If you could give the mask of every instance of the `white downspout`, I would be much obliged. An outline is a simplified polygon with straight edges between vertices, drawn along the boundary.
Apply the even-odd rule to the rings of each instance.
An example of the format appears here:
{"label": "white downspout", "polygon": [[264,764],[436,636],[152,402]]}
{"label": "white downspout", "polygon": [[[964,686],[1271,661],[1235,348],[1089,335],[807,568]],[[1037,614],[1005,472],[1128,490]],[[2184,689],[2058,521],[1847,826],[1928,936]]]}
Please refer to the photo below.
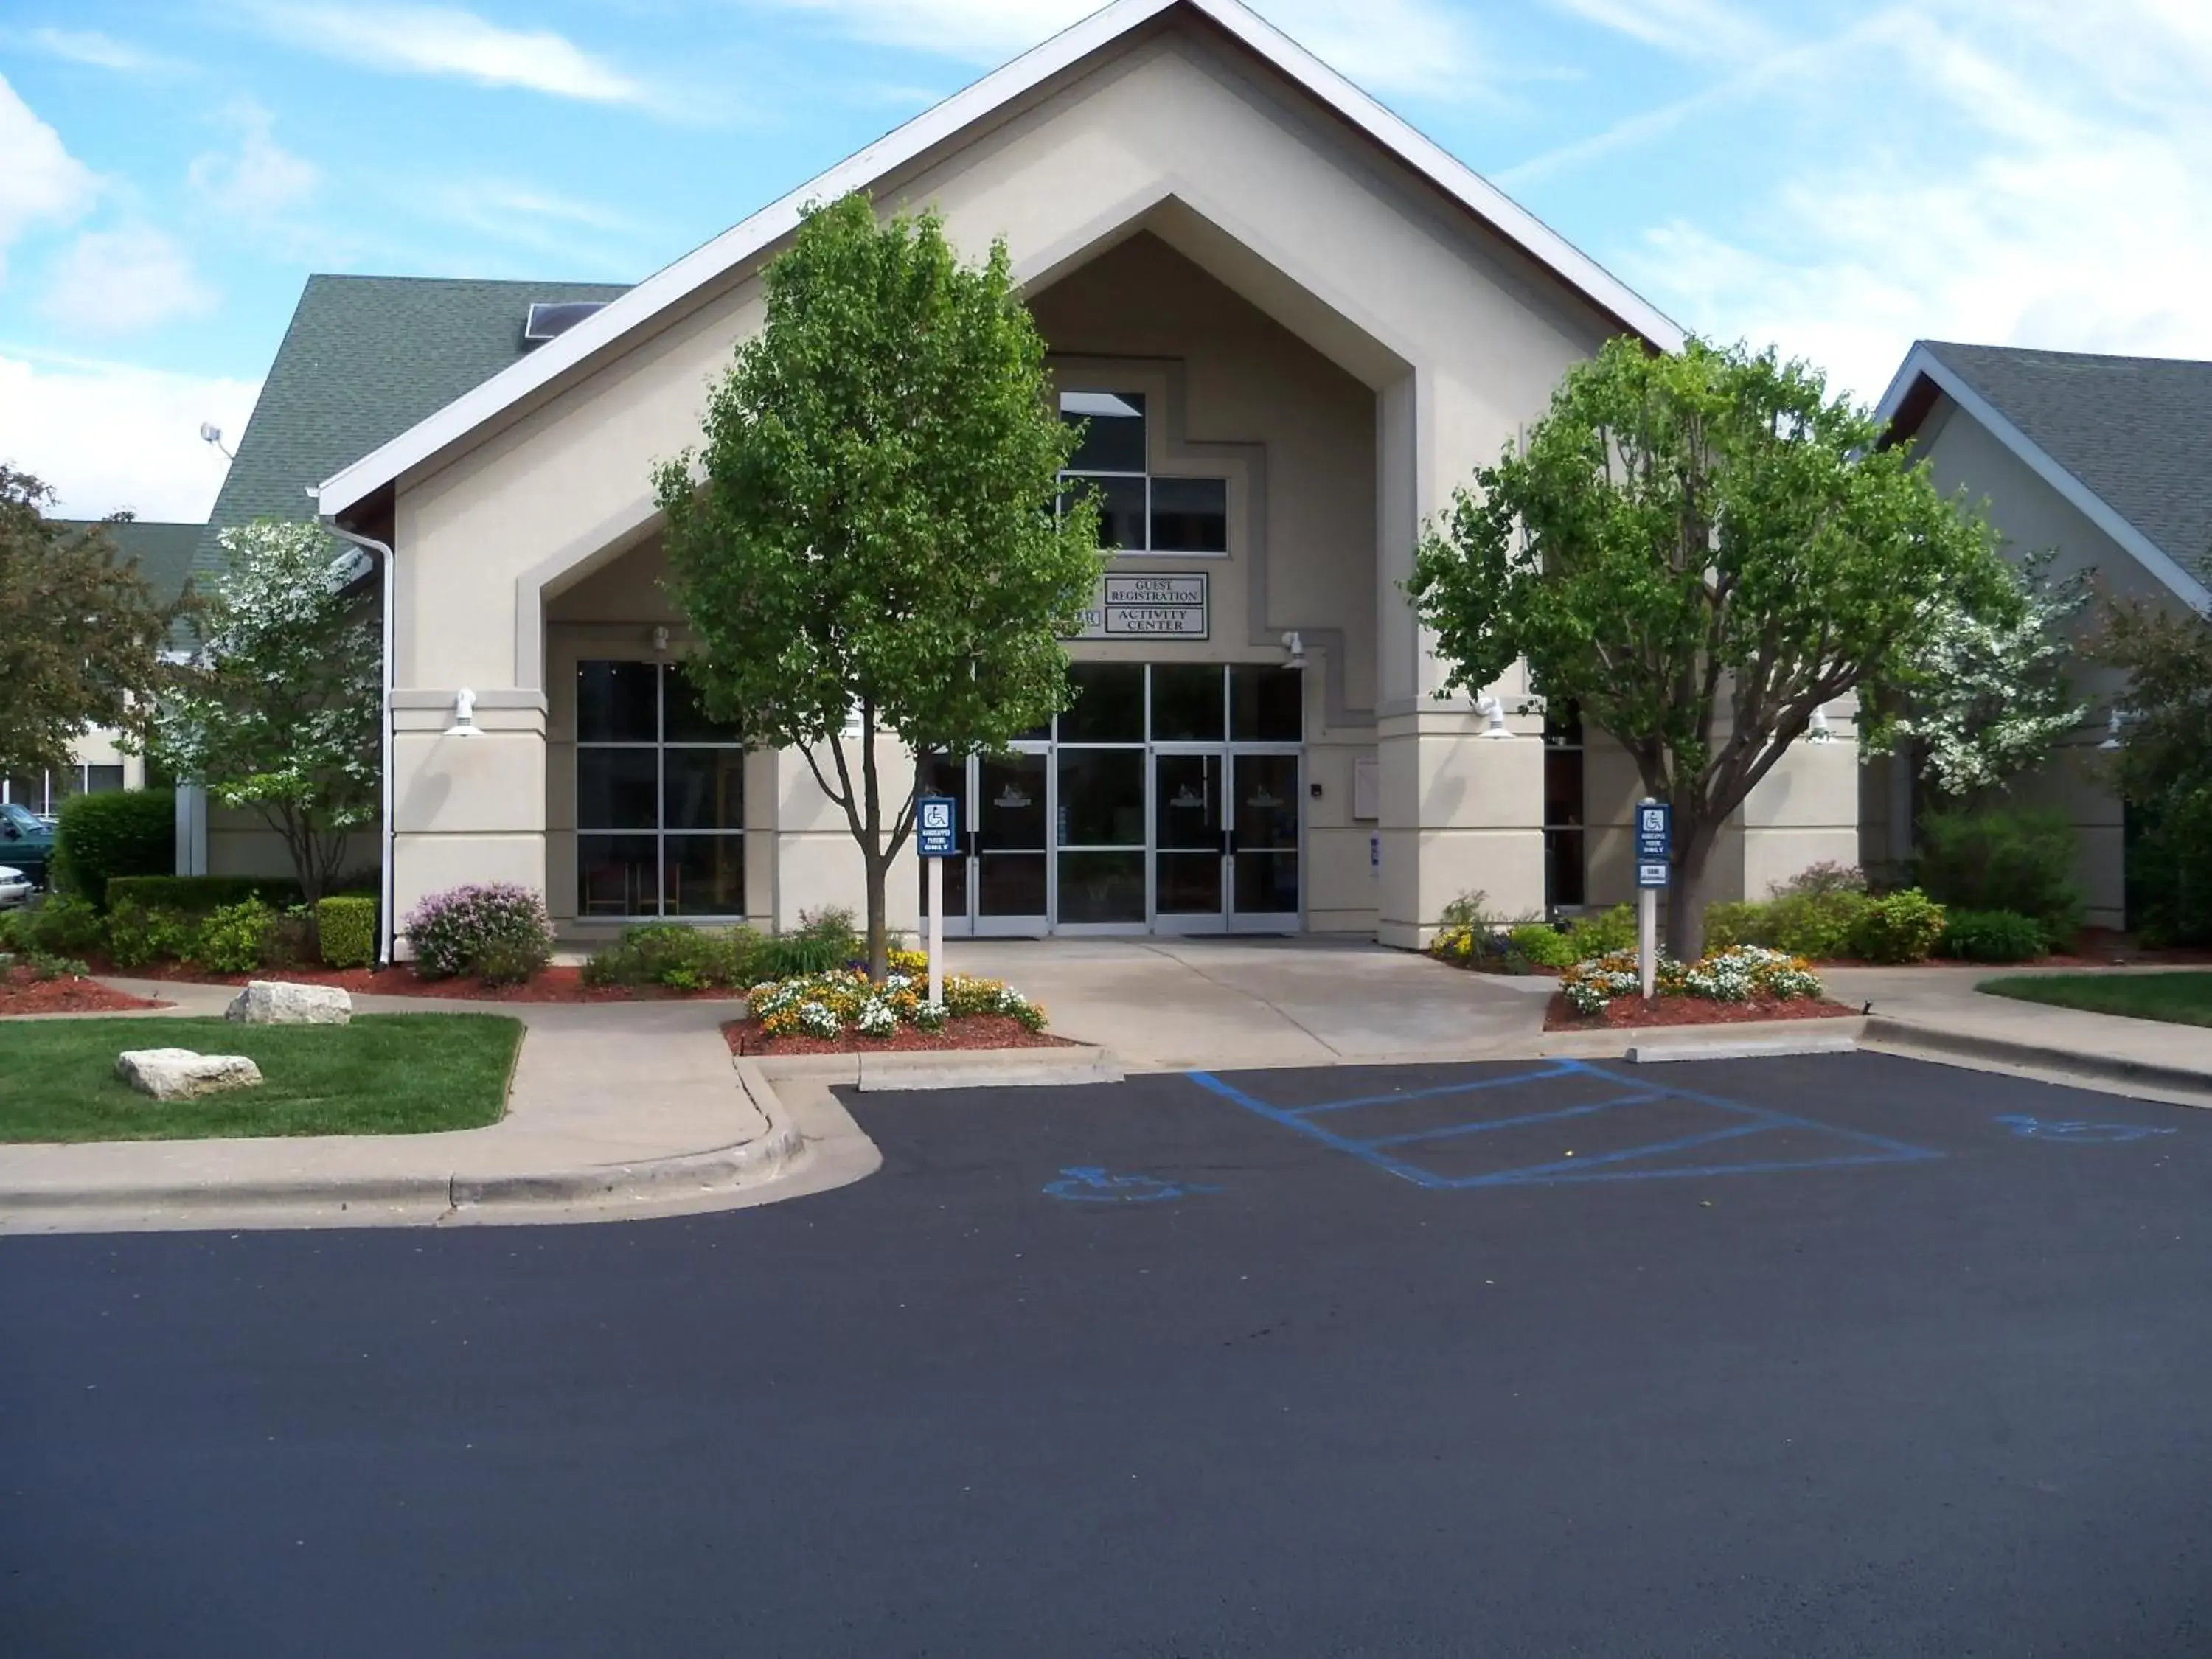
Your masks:
{"label": "white downspout", "polygon": [[380,888],[378,966],[388,966],[392,959],[396,923],[393,910],[395,894],[393,801],[393,734],[395,577],[395,552],[388,544],[348,531],[337,524],[329,515],[318,514],[323,526],[335,537],[375,557],[381,574],[382,641],[380,742],[381,817]]}

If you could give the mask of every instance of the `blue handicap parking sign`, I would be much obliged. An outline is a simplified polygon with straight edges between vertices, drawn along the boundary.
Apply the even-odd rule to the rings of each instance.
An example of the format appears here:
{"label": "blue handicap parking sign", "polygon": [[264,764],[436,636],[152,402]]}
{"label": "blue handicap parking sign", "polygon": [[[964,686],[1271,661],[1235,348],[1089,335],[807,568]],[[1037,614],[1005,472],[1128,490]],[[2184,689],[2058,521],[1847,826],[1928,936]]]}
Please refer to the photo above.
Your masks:
{"label": "blue handicap parking sign", "polygon": [[922,797],[917,800],[916,820],[919,854],[925,858],[948,858],[956,856],[958,829],[957,801],[951,797]]}
{"label": "blue handicap parking sign", "polygon": [[1639,889],[1663,889],[1668,885],[1671,854],[1671,806],[1668,804],[1645,801],[1636,806],[1635,842],[1636,882]]}

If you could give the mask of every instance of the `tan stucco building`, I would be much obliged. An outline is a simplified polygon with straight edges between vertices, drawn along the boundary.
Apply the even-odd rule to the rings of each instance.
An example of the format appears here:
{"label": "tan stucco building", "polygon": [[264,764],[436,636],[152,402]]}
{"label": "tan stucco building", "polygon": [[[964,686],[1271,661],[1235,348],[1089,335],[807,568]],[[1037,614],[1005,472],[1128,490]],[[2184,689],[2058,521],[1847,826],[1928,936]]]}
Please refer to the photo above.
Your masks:
{"label": "tan stucco building", "polygon": [[[1104,494],[1118,549],[1093,625],[1069,646],[1084,696],[1012,757],[929,769],[928,782],[961,796],[971,838],[946,904],[951,932],[1325,930],[1421,944],[1452,897],[1478,889],[1508,913],[1626,898],[1628,809],[1638,787],[1625,755],[1530,708],[1514,675],[1481,700],[1435,696],[1443,676],[1401,591],[1421,525],[1538,414],[1566,368],[1624,331],[1672,349],[1677,329],[1585,257],[1234,0],[1120,0],[617,298],[581,305],[511,365],[319,483],[321,514],[375,554],[387,584],[391,720],[386,912],[461,882],[506,879],[542,889],[565,931],[586,937],[644,915],[791,924],[802,908],[858,902],[861,866],[847,830],[797,753],[754,752],[700,719],[672,672],[689,635],[665,595],[652,467],[696,441],[708,387],[762,316],[761,269],[787,241],[803,204],[866,188],[882,210],[934,208],[971,254],[1003,237],[1048,347],[1063,411],[1091,424],[1078,465]],[[1761,786],[1717,850],[1720,896],[1763,890],[1809,862],[1855,857],[1858,817],[1849,709],[1833,709],[1834,744],[1801,745]],[[894,878],[894,925],[915,926],[921,884],[911,868]],[[885,743],[895,775],[915,762]]]}
{"label": "tan stucco building", "polygon": [[[1922,341],[1914,345],[1880,404],[1889,441],[1911,442],[1942,490],[1982,502],[2009,556],[2051,555],[2046,574],[2055,580],[2087,573],[2099,602],[2083,608],[2071,624],[2076,644],[2088,645],[2106,602],[2205,611],[2212,603],[2203,577],[2212,548],[2212,471],[2203,459],[2212,428],[2212,363]],[[2012,786],[2022,803],[2064,810],[2078,832],[2077,873],[2090,925],[2119,929],[2128,924],[2126,815],[2106,765],[2118,738],[2112,706],[2124,678],[2085,650],[2069,662],[2069,679],[2089,714],[2046,763]],[[1869,765],[1863,796],[1863,850],[1872,866],[1902,860],[1910,854],[1917,806],[1911,758],[1904,753]]]}

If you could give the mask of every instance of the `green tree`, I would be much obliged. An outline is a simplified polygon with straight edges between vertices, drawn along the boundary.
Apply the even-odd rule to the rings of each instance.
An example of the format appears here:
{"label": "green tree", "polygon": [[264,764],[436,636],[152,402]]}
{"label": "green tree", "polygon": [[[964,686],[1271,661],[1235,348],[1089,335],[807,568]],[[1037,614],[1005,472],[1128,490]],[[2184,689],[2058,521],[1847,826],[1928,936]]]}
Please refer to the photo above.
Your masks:
{"label": "green tree", "polygon": [[123,559],[104,526],[69,527],[46,516],[53,492],[38,479],[0,463],[0,775],[60,769],[70,765],[72,744],[89,727],[113,727],[128,737],[138,731],[164,672],[161,653],[177,606],[163,607],[139,573],[136,561]]}
{"label": "green tree", "polygon": [[878,765],[878,738],[893,734],[910,749],[958,755],[998,749],[1053,714],[1066,698],[1065,635],[1093,595],[1100,569],[1094,505],[1084,499],[1054,512],[1059,476],[1078,437],[1053,412],[1042,341],[1014,287],[1003,243],[979,266],[960,262],[935,216],[879,222],[863,196],[809,210],[792,245],[767,270],[765,319],[710,397],[702,445],[657,469],[657,501],[666,516],[670,589],[703,644],[686,668],[708,708],[763,746],[796,747],[845,819],[864,857],[870,969],[884,974],[886,872],[912,831],[915,790],[887,791]]}
{"label": "green tree", "polygon": [[261,520],[220,536],[228,562],[196,620],[201,648],[156,709],[155,753],[181,778],[204,785],[211,799],[231,808],[251,808],[283,839],[307,903],[315,904],[341,870],[348,834],[378,820],[381,687],[378,629],[373,608],[351,592],[344,550],[317,525]]}
{"label": "green tree", "polygon": [[[1804,365],[1692,340],[1679,355],[1656,355],[1624,337],[1565,376],[1544,418],[1474,481],[1425,538],[1409,589],[1450,673],[1446,690],[1480,691],[1525,658],[1535,695],[1571,701],[1632,755],[1646,792],[1674,807],[1675,842],[1668,945],[1684,959],[1700,954],[1709,856],[1718,830],[1824,706],[1861,690],[1909,680],[1941,625],[1946,604],[1981,614],[2018,592],[1984,522],[1937,493],[1927,473],[1899,450],[1878,448],[1873,417],[1826,392],[1821,375]],[[1875,704],[1863,710],[1871,739],[1882,741],[1890,720]]]}
{"label": "green tree", "polygon": [[2212,940],[2212,620],[2197,612],[2138,603],[2112,607],[2096,654],[2129,677],[2125,689],[2116,700],[2112,778],[2141,831],[2127,858],[2129,921],[2155,939],[2194,944]]}

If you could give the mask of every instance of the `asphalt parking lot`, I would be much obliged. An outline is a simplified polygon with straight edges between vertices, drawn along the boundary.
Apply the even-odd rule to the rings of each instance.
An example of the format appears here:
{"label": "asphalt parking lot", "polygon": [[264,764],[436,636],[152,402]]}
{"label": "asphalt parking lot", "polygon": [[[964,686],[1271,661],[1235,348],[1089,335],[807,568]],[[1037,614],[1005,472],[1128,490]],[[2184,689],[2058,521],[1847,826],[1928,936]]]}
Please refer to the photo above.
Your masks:
{"label": "asphalt parking lot", "polygon": [[0,1239],[0,1654],[16,1655],[2166,1655],[2212,1651],[2212,1115],[1868,1054],[1664,1066],[1533,1064],[1145,1077],[1115,1087],[853,1097],[886,1167],[839,1193],[720,1216],[579,1228]]}

